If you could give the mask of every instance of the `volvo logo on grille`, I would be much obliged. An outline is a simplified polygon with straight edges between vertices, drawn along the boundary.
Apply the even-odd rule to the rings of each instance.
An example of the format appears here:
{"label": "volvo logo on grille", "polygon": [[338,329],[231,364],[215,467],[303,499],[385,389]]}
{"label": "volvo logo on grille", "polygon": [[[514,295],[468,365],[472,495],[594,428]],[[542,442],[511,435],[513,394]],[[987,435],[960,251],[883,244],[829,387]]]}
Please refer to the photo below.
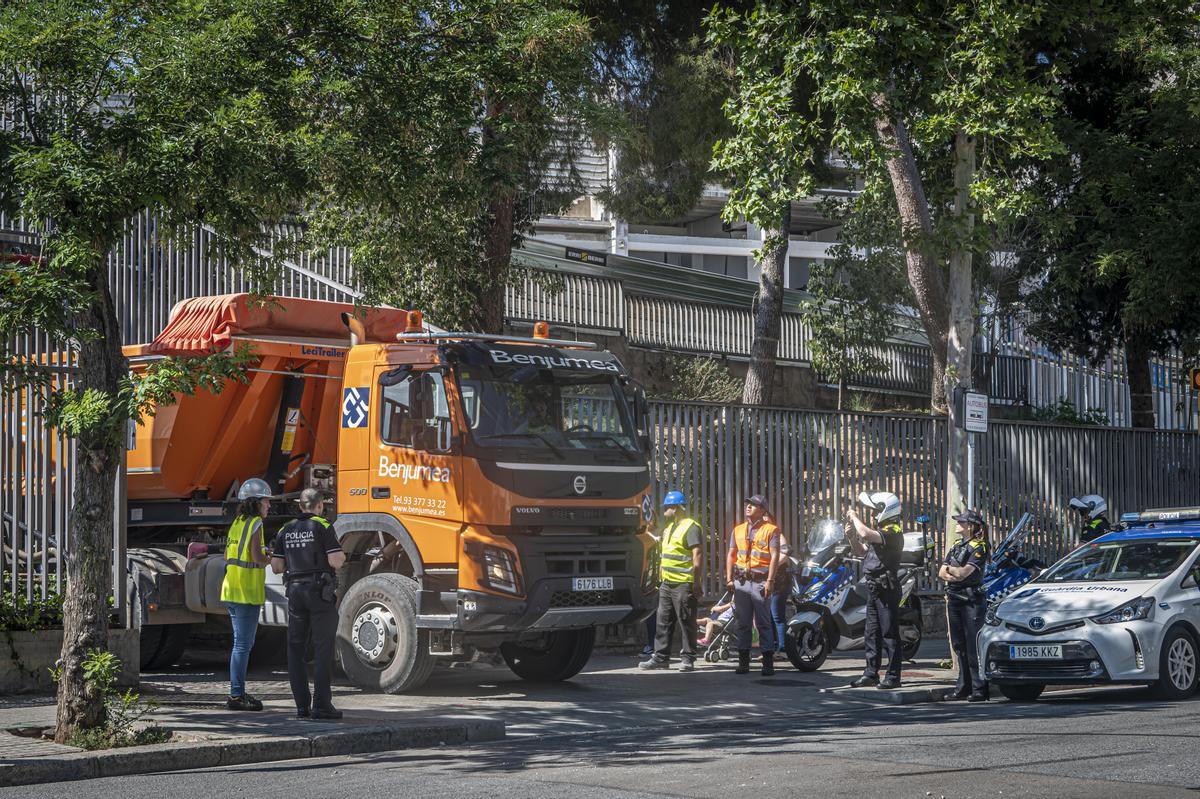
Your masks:
{"label": "volvo logo on grille", "polygon": [[1045,622],[1044,618],[1040,617],[1032,617],[1029,621],[1029,625],[1030,629],[1037,630],[1042,630],[1045,626]]}
{"label": "volvo logo on grille", "polygon": [[582,494],[586,493],[587,487],[587,481],[585,475],[577,475],[573,481],[573,488],[576,494],[582,495]]}

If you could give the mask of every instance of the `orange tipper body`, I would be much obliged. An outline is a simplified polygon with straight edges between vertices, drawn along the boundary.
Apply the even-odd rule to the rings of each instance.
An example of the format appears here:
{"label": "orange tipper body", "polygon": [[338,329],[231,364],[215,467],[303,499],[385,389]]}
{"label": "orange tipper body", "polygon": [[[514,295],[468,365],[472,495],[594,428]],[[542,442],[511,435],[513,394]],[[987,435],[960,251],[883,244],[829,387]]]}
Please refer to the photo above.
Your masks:
{"label": "orange tipper body", "polygon": [[[131,542],[141,535],[159,540],[204,529],[214,539],[230,523],[237,486],[249,477],[263,477],[284,499],[309,486],[325,491],[334,505],[327,513],[349,557],[341,578],[343,589],[369,574],[392,570],[418,582],[417,627],[428,629],[446,653],[459,652],[474,639],[494,643],[541,631],[576,629],[643,618],[655,600],[649,566],[650,480],[644,431],[644,404],[612,354],[553,341],[430,332],[403,311],[277,298],[258,308],[245,294],[187,300],[173,311],[171,322],[154,342],[125,348],[135,370],[159,358],[239,349],[253,354],[243,382],[230,381],[221,392],[182,397],[141,424],[128,463]],[[280,502],[280,517],[296,511]]]}

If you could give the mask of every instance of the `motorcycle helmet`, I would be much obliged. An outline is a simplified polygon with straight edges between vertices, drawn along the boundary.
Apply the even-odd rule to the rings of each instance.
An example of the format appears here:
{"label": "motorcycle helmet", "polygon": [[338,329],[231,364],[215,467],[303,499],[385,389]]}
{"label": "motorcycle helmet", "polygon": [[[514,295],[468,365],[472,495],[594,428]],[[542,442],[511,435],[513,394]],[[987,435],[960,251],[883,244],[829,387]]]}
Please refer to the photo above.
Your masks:
{"label": "motorcycle helmet", "polygon": [[1093,519],[1103,514],[1107,511],[1107,504],[1105,499],[1098,495],[1084,495],[1084,496],[1071,498],[1069,502],[1069,506],[1088,518]]}
{"label": "motorcycle helmet", "polygon": [[893,493],[884,491],[872,493],[864,492],[860,493],[858,497],[860,503],[876,511],[875,522],[879,523],[892,519],[898,519],[901,513],[901,506],[900,499]]}

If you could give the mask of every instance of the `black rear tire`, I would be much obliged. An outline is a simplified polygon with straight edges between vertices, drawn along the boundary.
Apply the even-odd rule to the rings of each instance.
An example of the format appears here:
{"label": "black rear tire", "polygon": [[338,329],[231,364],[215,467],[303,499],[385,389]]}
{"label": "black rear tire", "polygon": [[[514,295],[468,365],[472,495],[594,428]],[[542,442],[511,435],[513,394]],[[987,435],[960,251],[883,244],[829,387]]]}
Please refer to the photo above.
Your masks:
{"label": "black rear tire", "polygon": [[828,657],[831,649],[828,637],[824,631],[824,623],[820,622],[816,625],[803,622],[787,629],[785,636],[785,650],[789,660],[797,670],[808,672],[817,671]]}
{"label": "black rear tire", "polygon": [[501,645],[500,653],[511,670],[524,680],[535,682],[557,682],[569,679],[579,673],[590,659],[595,641],[595,627],[578,630],[557,631],[547,634],[543,644],[534,647],[510,641]]}
{"label": "black rear tire", "polygon": [[168,669],[177,664],[185,652],[192,627],[190,624],[180,624],[156,625],[142,625],[140,633],[140,671],[150,672]]}
{"label": "black rear tire", "polygon": [[996,686],[1000,693],[1011,701],[1018,702],[1029,702],[1036,701],[1043,692],[1045,688],[1045,684],[998,684]]}
{"label": "black rear tire", "polygon": [[[365,689],[393,694],[416,690],[427,681],[437,661],[429,652],[428,631],[416,629],[418,584],[411,578],[393,573],[379,573],[362,578],[348,588],[340,604],[336,644],[338,659],[347,677],[356,685]],[[364,648],[368,645],[379,646],[379,658],[370,661]],[[360,636],[356,640],[355,625],[361,619],[371,620],[360,625]],[[376,621],[384,626],[377,628]]]}

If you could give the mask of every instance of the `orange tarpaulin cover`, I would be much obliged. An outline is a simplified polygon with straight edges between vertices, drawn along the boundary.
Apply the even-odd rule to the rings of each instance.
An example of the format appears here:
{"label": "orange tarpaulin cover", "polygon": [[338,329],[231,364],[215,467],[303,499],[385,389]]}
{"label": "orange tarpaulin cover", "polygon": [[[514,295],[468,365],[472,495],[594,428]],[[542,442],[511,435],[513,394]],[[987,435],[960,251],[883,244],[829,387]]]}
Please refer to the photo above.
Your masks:
{"label": "orange tarpaulin cover", "polygon": [[[194,355],[215,352],[228,348],[233,337],[241,335],[264,335],[303,338],[348,339],[349,334],[341,319],[342,312],[356,313],[354,305],[327,301],[273,297],[258,298],[267,304],[251,303],[251,295],[242,293],[186,299],[176,304],[166,326],[148,347],[150,352],[171,355]],[[365,323],[368,341],[394,341],[395,334],[404,330],[406,310],[362,306],[356,315]]]}

